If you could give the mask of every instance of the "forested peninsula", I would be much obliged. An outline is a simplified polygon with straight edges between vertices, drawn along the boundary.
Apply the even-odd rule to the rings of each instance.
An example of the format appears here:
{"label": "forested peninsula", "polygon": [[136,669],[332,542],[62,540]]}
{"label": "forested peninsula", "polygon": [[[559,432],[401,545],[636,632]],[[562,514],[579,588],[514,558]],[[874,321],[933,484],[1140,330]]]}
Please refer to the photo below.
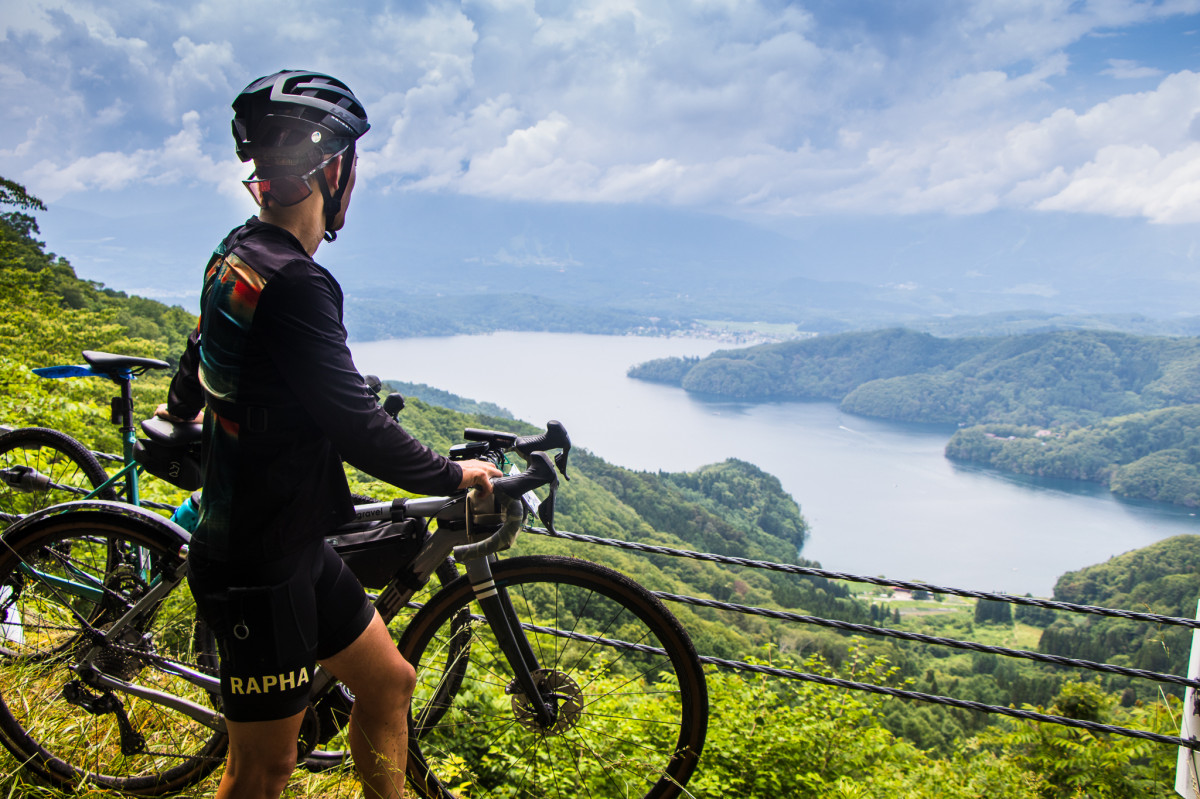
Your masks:
{"label": "forested peninsula", "polygon": [[632,368],[630,376],[679,386],[697,395],[754,402],[786,400],[831,400],[850,413],[891,420],[959,426],[947,447],[946,456],[1020,473],[1098,481],[1122,495],[1193,506],[1200,504],[1200,440],[1195,432],[1200,410],[1200,338],[1145,336],[1109,331],[1058,331],[995,337],[942,338],[901,328],[830,336],[716,352],[704,359],[659,359]]}

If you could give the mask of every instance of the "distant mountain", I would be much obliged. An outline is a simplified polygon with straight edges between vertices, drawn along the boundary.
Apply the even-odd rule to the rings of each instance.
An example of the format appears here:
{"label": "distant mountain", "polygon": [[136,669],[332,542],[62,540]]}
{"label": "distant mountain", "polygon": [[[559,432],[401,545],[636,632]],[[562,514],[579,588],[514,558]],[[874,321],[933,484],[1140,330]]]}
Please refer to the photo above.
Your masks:
{"label": "distant mountain", "polygon": [[[464,298],[482,295],[527,295],[568,306],[670,319],[724,319],[797,323],[802,329],[828,332],[1022,310],[1055,315],[1138,314],[1167,320],[1193,315],[1200,306],[1200,288],[1190,256],[1200,241],[1196,228],[1088,216],[997,212],[969,216],[837,217],[771,220],[767,226],[686,209],[626,205],[523,203],[438,194],[373,194],[365,184],[343,236],[317,253],[351,294],[406,304],[406,298]],[[102,192],[72,196],[38,216],[43,229],[82,276],[125,291],[176,302],[194,311],[205,260],[223,234],[250,213],[246,202],[199,193],[184,226],[164,217],[153,187],[146,187],[136,203],[115,207]]]}

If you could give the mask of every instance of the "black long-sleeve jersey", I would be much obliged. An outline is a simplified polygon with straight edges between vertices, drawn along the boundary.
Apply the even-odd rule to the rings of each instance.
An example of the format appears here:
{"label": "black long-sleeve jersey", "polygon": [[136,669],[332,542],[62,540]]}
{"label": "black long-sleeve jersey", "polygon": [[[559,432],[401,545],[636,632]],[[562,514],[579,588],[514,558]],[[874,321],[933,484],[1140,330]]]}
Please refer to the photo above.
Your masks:
{"label": "black long-sleeve jersey", "polygon": [[174,414],[190,418],[206,406],[203,453],[204,491],[200,519],[192,544],[193,553],[214,560],[239,561],[269,559],[323,535],[352,517],[352,506],[342,460],[382,480],[419,493],[436,494],[452,492],[461,483],[461,467],[417,442],[380,408],[353,364],[342,319],[343,294],[336,280],[306,253],[297,239],[287,231],[254,218],[231,232],[215,251],[205,271],[200,320],[171,385],[167,408]]}

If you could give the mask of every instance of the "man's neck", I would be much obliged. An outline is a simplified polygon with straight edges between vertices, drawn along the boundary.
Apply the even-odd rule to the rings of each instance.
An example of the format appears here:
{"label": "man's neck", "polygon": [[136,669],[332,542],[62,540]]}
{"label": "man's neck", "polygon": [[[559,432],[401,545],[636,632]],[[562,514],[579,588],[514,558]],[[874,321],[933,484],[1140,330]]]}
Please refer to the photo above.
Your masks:
{"label": "man's neck", "polygon": [[293,234],[310,256],[314,255],[323,239],[325,230],[324,207],[321,195],[316,191],[296,206],[284,207],[270,207],[261,209],[258,215],[261,221],[284,229]]}

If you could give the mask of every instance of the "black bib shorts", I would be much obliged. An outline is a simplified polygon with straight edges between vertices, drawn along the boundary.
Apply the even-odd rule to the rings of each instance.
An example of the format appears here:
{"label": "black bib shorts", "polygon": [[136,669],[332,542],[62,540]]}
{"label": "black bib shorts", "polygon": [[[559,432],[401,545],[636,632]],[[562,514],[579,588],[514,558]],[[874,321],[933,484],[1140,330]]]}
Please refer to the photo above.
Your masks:
{"label": "black bib shorts", "polygon": [[289,717],[305,709],[316,663],[345,649],[365,631],[375,612],[357,578],[328,544],[322,540],[297,552],[267,562],[239,563],[189,557],[188,580],[200,615],[216,634],[220,660],[221,695],[225,717],[236,722],[270,721]]}

